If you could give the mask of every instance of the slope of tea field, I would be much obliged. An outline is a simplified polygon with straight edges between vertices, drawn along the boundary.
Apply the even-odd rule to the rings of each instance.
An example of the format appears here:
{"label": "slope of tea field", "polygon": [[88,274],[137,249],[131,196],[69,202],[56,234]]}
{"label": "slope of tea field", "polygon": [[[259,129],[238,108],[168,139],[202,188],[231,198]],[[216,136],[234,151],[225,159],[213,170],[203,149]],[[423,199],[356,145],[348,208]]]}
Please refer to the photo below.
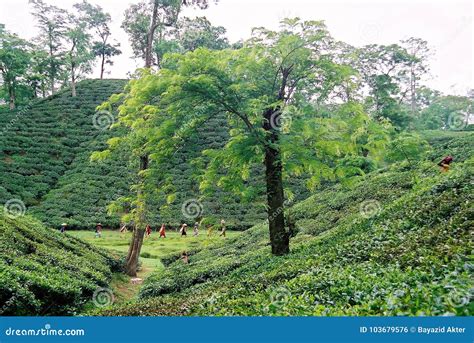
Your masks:
{"label": "slope of tea field", "polygon": [[[290,213],[296,224],[298,232],[291,240],[291,254],[281,257],[271,256],[266,224],[261,224],[224,243],[199,251],[191,256],[189,266],[179,261],[169,261],[166,269],[149,277],[140,292],[141,302],[117,307],[103,312],[109,315],[420,315],[473,314],[472,299],[472,230],[474,226],[473,189],[474,160],[472,154],[474,135],[461,133],[449,136],[436,133],[432,141],[432,149],[423,160],[409,162],[405,161],[367,175],[350,188],[339,185],[324,190],[293,207]],[[449,173],[440,173],[435,162],[447,154],[452,154],[456,160]]]}
{"label": "slope of tea field", "polygon": [[7,216],[1,210],[0,220],[0,315],[68,315],[77,314],[87,302],[93,302],[93,296],[97,289],[108,285],[111,279],[113,271],[119,271],[120,267],[119,261],[107,252],[84,242],[67,234],[62,234],[56,230],[46,228],[36,220],[28,216],[21,216],[16,218]]}

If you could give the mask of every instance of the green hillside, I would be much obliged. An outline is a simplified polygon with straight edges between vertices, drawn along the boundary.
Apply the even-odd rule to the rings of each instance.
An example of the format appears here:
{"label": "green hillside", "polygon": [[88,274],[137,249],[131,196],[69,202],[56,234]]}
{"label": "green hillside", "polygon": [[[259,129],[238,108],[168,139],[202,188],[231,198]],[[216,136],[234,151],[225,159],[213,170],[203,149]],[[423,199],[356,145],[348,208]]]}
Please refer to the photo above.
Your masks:
{"label": "green hillside", "polygon": [[55,230],[47,229],[35,219],[27,216],[13,218],[5,216],[2,210],[0,217],[0,315],[67,315],[76,314],[88,302],[93,301],[93,296],[97,289],[108,285],[113,271],[119,271],[119,262],[112,257],[105,251],[66,234],[62,234]]}
{"label": "green hillside", "polygon": [[[472,206],[474,162],[472,154],[473,134],[456,133],[448,136],[438,132],[428,135],[433,147],[425,159],[410,163],[405,161],[367,175],[350,188],[339,185],[326,189],[296,205],[290,210],[298,232],[291,240],[292,251],[288,256],[276,257],[271,255],[265,223],[258,225],[236,237],[193,254],[188,265],[170,258],[166,269],[149,277],[140,292],[141,301],[102,312],[108,315],[418,315],[473,314],[472,300],[472,243],[470,231],[474,225],[474,210]],[[450,153],[456,158],[450,173],[441,173],[433,162]]]}
{"label": "green hillside", "polygon": [[[22,200],[28,209],[39,206],[35,213],[49,225],[58,225],[76,214],[80,203],[67,201],[68,197],[63,198],[62,206],[55,209],[61,215],[41,207],[43,198],[52,190],[57,187],[58,183],[76,162],[77,159],[87,162],[91,149],[105,143],[109,133],[94,126],[93,120],[96,107],[113,93],[120,92],[125,84],[126,80],[86,80],[78,84],[77,97],[71,97],[69,91],[65,90],[51,97],[37,101],[15,111],[0,110],[0,125],[3,129],[0,139],[0,171],[2,175],[0,187],[0,202],[4,203],[13,198]],[[70,178],[71,192],[82,194],[82,201],[89,196]],[[99,167],[95,174],[102,174]],[[95,212],[88,208],[88,213]]]}
{"label": "green hillside", "polygon": [[[121,92],[126,80],[85,80],[77,85],[77,97],[73,98],[67,90],[13,111],[0,109],[0,124],[3,128],[0,137],[0,171],[3,175],[0,185],[0,204],[12,199],[19,199],[23,201],[28,211],[47,225],[57,227],[66,220],[70,228],[92,228],[98,221],[109,227],[118,227],[119,217],[108,215],[106,207],[111,201],[128,194],[137,166],[127,153],[118,154],[103,162],[90,162],[91,152],[103,150],[108,139],[117,134],[116,130],[101,129],[101,119],[106,123],[112,123],[114,114],[100,114],[97,120],[96,107],[113,94]],[[156,202],[149,215],[151,223],[155,226],[164,221],[176,225],[187,218],[182,215],[182,203],[190,199],[198,199],[202,206],[203,215],[216,222],[224,217],[231,228],[248,228],[265,218],[264,206],[243,203],[235,196],[218,190],[212,196],[204,197],[199,193],[198,184],[193,175],[191,161],[203,149],[225,144],[225,118],[217,117],[201,127],[185,147],[177,152],[167,166],[162,169],[179,176],[175,185],[177,197],[165,210],[158,210],[166,201],[166,196],[157,195]],[[302,191],[300,198],[305,197]]]}

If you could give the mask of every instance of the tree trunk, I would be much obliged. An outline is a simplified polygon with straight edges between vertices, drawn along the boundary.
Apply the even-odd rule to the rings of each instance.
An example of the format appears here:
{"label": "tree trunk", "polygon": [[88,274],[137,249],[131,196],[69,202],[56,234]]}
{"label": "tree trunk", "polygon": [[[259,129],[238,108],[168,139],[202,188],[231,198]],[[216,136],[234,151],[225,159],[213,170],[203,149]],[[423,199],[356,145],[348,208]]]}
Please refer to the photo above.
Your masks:
{"label": "tree trunk", "polygon": [[[128,276],[136,276],[137,272],[138,262],[141,249],[143,243],[144,229],[146,214],[146,207],[144,203],[145,201],[143,194],[144,181],[142,176],[141,184],[139,187],[137,194],[138,201],[137,214],[137,219],[129,249],[125,269]],[[150,68],[153,63],[153,57],[152,52],[154,32],[156,28],[156,23],[158,11],[158,5],[155,0],[154,5],[152,19],[147,35],[147,41],[145,53],[145,67]],[[148,168],[149,159],[148,155],[140,156],[140,173]],[[102,72],[101,77],[102,79]]]}
{"label": "tree trunk", "polygon": [[150,26],[147,35],[145,54],[145,66],[146,68],[150,68],[153,64],[153,40],[155,31],[157,27],[156,22],[157,22],[158,10],[158,2],[154,0],[153,11]]}
{"label": "tree trunk", "polygon": [[139,224],[137,224],[134,229],[133,234],[125,267],[126,274],[133,277],[137,277],[137,272],[139,257],[141,249],[143,242],[144,234],[145,230],[139,227]]}
{"label": "tree trunk", "polygon": [[41,83],[41,87],[42,97],[45,98],[46,96],[46,92],[45,83],[42,79]]}
{"label": "tree trunk", "polygon": [[104,71],[105,61],[105,54],[102,54],[101,68],[100,77],[101,81],[103,78]]}
{"label": "tree trunk", "polygon": [[282,173],[282,168],[281,153],[278,146],[279,136],[278,128],[272,127],[271,123],[279,120],[272,120],[272,116],[278,112],[269,110],[265,114],[266,121],[263,128],[269,133],[269,143],[265,148],[265,168],[266,186],[270,239],[272,250],[272,254],[277,255],[283,255],[289,253],[289,234],[285,229],[284,206],[284,197]]}
{"label": "tree trunk", "polygon": [[14,86],[10,86],[9,89],[9,108],[10,110],[14,110],[15,108],[16,97],[15,94]]}
{"label": "tree trunk", "polygon": [[76,89],[76,82],[75,73],[75,69],[74,65],[72,65],[71,70],[71,89],[72,97],[76,97],[77,96]]}
{"label": "tree trunk", "polygon": [[[145,180],[142,174],[137,194],[138,202],[136,218],[136,224],[134,229],[132,238],[129,249],[125,268],[127,275],[135,277],[137,273],[138,262],[142,246],[146,223],[146,200],[144,196],[143,191]],[[144,155],[140,157],[140,172],[148,169],[149,159],[149,155]]]}
{"label": "tree trunk", "polygon": [[416,80],[415,78],[416,76],[412,65],[411,70],[410,80],[411,96],[411,106],[412,116],[414,117],[416,114]]}
{"label": "tree trunk", "polygon": [[54,76],[51,76],[50,80],[51,84],[51,95],[54,95],[55,93],[55,80]]}
{"label": "tree trunk", "polygon": [[50,30],[49,37],[49,55],[50,59],[49,63],[50,71],[49,69],[50,74],[51,90],[51,95],[55,95],[55,81],[56,67],[54,59],[54,53],[53,49],[54,49],[52,41],[51,31]]}

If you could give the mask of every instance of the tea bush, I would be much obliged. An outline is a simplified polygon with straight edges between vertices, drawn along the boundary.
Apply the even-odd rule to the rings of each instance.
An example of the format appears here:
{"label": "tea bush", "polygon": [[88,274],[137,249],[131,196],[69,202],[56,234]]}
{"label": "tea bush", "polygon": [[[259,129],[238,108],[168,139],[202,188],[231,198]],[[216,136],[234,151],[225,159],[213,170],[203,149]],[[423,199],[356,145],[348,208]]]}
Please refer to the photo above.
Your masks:
{"label": "tea bush", "polygon": [[0,220],[0,315],[68,315],[77,314],[84,304],[92,300],[92,295],[97,288],[107,286],[111,278],[113,271],[119,271],[119,261],[105,251],[90,245],[67,234],[62,234],[55,230],[48,229],[35,219],[28,216],[14,218],[6,216],[1,210]]}

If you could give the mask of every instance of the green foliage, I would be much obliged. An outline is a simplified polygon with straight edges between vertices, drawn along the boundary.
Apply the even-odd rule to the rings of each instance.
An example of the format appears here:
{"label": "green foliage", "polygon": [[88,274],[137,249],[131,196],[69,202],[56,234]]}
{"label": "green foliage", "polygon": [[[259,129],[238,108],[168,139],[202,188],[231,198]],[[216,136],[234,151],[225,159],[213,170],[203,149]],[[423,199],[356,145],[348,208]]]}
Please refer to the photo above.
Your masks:
{"label": "green foliage", "polygon": [[[185,54],[166,54],[159,71],[143,70],[139,78],[130,81],[123,95],[101,106],[103,110],[120,100],[119,123],[130,130],[126,138],[135,157],[150,155],[150,165],[143,175],[147,183],[134,186],[141,192],[133,201],[136,209],[145,203],[148,210],[158,205],[164,214],[173,202],[181,205],[185,199],[174,194],[185,189],[193,190],[203,202],[205,211],[215,214],[219,211],[206,204],[204,197],[220,189],[245,200],[257,200],[259,205],[264,209],[265,184],[262,180],[264,154],[273,148],[281,155],[284,176],[287,181],[287,197],[297,192],[291,187],[306,182],[309,189],[315,189],[321,180],[337,180],[356,173],[354,166],[336,165],[335,161],[344,157],[361,155],[363,149],[365,157],[377,159],[388,139],[387,126],[370,119],[359,104],[353,101],[333,106],[328,116],[320,112],[318,105],[324,102],[336,86],[351,75],[349,67],[339,65],[333,61],[333,56],[324,50],[333,42],[322,22],[294,20],[283,21],[281,31],[275,32],[261,28],[254,30],[254,36],[239,50],[210,50],[201,48]],[[208,128],[217,126],[223,129],[210,145],[201,145],[202,139],[208,139]],[[189,175],[185,187],[178,187],[182,171],[188,170],[187,165],[193,166],[194,173]],[[296,177],[302,182],[296,185],[290,181]],[[186,153],[186,159],[178,160],[182,152]]]}
{"label": "green foliage", "polygon": [[397,127],[402,129],[407,128],[410,122],[410,118],[407,110],[402,102],[404,94],[402,88],[408,74],[411,66],[417,66],[422,62],[412,55],[404,48],[396,44],[386,45],[388,46],[372,44],[361,48],[357,52],[356,65],[365,83],[370,88],[370,96],[365,99],[366,106],[371,114],[376,117],[387,118]]}
{"label": "green foliage", "polygon": [[14,108],[16,104],[26,97],[21,95],[21,86],[27,85],[27,81],[25,75],[30,62],[30,55],[28,42],[20,38],[16,35],[6,31],[4,25],[0,23],[0,72],[4,94],[3,99],[10,103],[10,108]]}
{"label": "green foliage", "polygon": [[95,33],[98,39],[92,43],[91,50],[92,56],[101,58],[101,78],[103,78],[105,64],[113,65],[112,57],[121,54],[121,52],[118,48],[120,43],[111,44],[109,41],[111,34],[109,26],[111,21],[111,17],[109,13],[104,12],[102,8],[98,5],[93,5],[84,0],[82,3],[75,4],[75,6],[78,10],[81,16],[80,20],[87,24],[88,28],[92,29]]}
{"label": "green foliage", "polygon": [[[154,1],[141,1],[135,4],[130,5],[125,12],[125,17],[121,26],[129,36],[129,40],[135,57],[145,59],[146,47],[151,23],[154,22],[155,26],[152,36],[153,44],[152,49],[155,55],[155,64],[159,66],[165,53],[193,50],[200,46],[210,48],[222,48],[227,47],[227,40],[222,36],[225,32],[224,27],[215,27],[204,17],[177,19],[184,6],[196,7],[202,9],[207,8],[209,2],[206,0],[194,0],[190,1],[174,0],[156,0]],[[155,14],[155,19],[153,22],[153,14]]]}
{"label": "green foliage", "polygon": [[474,99],[466,96],[440,96],[435,98],[428,107],[425,108],[421,113],[417,123],[418,129],[435,129],[458,130],[463,130],[468,126],[470,117],[472,117],[474,103]]}
{"label": "green foliage", "polygon": [[418,134],[414,133],[401,133],[394,139],[390,142],[386,159],[390,162],[405,160],[409,162],[417,161],[423,157],[426,153],[429,148],[428,142],[423,139]]}
{"label": "green foliage", "polygon": [[96,289],[107,285],[111,278],[112,271],[118,271],[119,264],[117,260],[104,250],[95,247],[71,236],[48,229],[36,220],[30,217],[9,218],[1,211],[0,216],[0,285],[0,315],[66,315],[77,314],[84,304],[92,300],[92,295]]}
{"label": "green foliage", "polygon": [[[105,146],[105,142],[110,138],[110,131],[94,127],[95,107],[112,94],[121,90],[126,82],[120,80],[94,81],[82,81],[78,85],[76,98],[71,97],[68,92],[62,92],[52,97],[32,103],[15,111],[3,110],[0,115],[0,124],[3,129],[0,139],[0,172],[2,176],[0,183],[0,203],[3,204],[10,199],[18,198],[42,220],[49,225],[57,227],[64,221],[71,221],[72,226],[78,225],[82,227],[101,220],[104,225],[118,225],[118,218],[107,217],[105,207],[107,203],[127,191],[130,183],[126,163],[119,160],[100,165],[92,165],[89,161],[90,152]],[[114,120],[111,113],[106,119]]]}
{"label": "green foliage", "polygon": [[[442,133],[437,133],[427,160],[422,160],[412,164],[398,163],[386,169],[369,173],[350,189],[338,184],[294,206],[291,211],[300,232],[292,240],[293,248],[291,254],[281,257],[271,256],[264,225],[258,225],[221,245],[210,247],[194,254],[188,266],[178,261],[146,280],[141,292],[142,301],[101,312],[107,315],[369,315],[473,315],[470,274],[472,270],[469,260],[471,249],[470,229],[474,222],[474,213],[472,207],[472,179],[474,168],[471,145],[474,139],[472,134],[441,138]],[[457,159],[449,173],[440,173],[431,159],[436,156],[435,161],[447,154],[448,150],[455,151]],[[377,205],[372,210],[364,205],[375,201]],[[415,172],[421,181],[416,183],[412,177]]]}

